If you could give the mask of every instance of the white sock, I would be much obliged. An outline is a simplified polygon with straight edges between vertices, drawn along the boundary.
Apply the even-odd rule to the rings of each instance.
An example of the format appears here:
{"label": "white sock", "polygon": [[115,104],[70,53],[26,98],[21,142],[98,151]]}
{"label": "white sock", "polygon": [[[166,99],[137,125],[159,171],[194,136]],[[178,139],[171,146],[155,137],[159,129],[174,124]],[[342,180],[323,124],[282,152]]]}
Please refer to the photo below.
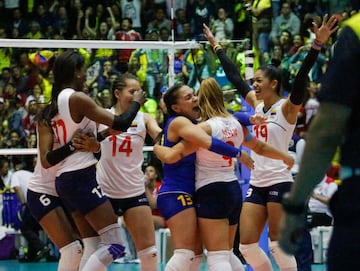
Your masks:
{"label": "white sock", "polygon": [[270,260],[265,253],[259,246],[257,242],[252,244],[240,244],[239,248],[242,254],[246,260],[248,264],[252,267],[254,271],[273,271],[272,266]]}
{"label": "white sock", "polygon": [[58,265],[58,271],[76,271],[79,269],[79,265],[81,260],[83,249],[81,244],[79,240],[77,240],[61,248],[60,249],[60,259]]}
{"label": "white sock", "polygon": [[230,264],[231,266],[233,271],[245,271],[244,266],[240,259],[234,254],[232,248],[230,251]]}
{"label": "white sock", "polygon": [[84,247],[84,249],[80,264],[79,270],[83,270],[82,269],[87,261],[90,257],[97,249],[100,243],[101,238],[99,237],[101,236],[93,236],[95,237],[91,237],[83,238],[82,240]]}
{"label": "white sock", "polygon": [[208,251],[207,256],[207,263],[209,271],[220,271],[218,270],[225,271],[232,271],[232,268],[230,264],[230,255],[229,250],[220,250],[218,251]]}
{"label": "white sock", "polygon": [[269,246],[270,250],[275,260],[279,267],[279,271],[297,271],[297,265],[296,260],[294,256],[285,254],[280,248],[278,242],[276,241],[271,241]]}
{"label": "white sock", "polygon": [[141,264],[141,271],[157,271],[157,250],[155,246],[152,246],[137,252],[137,254]]}

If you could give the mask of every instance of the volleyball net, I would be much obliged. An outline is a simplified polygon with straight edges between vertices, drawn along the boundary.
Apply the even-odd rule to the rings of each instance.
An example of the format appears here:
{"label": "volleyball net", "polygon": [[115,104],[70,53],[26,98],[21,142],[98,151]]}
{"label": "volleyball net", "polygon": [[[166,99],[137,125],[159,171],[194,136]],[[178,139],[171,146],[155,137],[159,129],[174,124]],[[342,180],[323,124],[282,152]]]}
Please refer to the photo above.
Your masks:
{"label": "volleyball net", "polygon": [[[166,66],[165,74],[162,74],[166,81],[165,85],[170,86],[179,81],[178,73],[184,71],[179,66],[179,60],[181,65],[187,65],[185,69],[188,69],[189,73],[187,76],[192,76],[195,78],[186,78],[185,83],[192,79],[192,88],[196,89],[203,78],[204,66],[206,66],[207,76],[215,77],[225,92],[233,91],[226,77],[216,56],[207,42],[187,41],[137,41],[131,42],[127,41],[81,40],[53,40],[17,39],[0,39],[0,48],[10,48],[14,49],[19,48],[23,51],[30,53],[46,50],[54,51],[66,49],[83,49],[90,51],[101,49],[111,49],[115,51],[123,49],[131,49],[143,52],[144,57],[151,58],[153,52],[161,53],[167,56],[166,63],[159,63]],[[248,40],[240,40],[236,41],[225,41],[221,43],[230,59],[239,66],[240,71],[246,79],[251,78],[253,71],[253,55],[247,44]],[[0,156],[13,155],[34,155],[37,153],[35,148],[0,148]],[[152,151],[152,146],[144,146],[144,152]],[[90,59],[90,66],[94,60]]]}

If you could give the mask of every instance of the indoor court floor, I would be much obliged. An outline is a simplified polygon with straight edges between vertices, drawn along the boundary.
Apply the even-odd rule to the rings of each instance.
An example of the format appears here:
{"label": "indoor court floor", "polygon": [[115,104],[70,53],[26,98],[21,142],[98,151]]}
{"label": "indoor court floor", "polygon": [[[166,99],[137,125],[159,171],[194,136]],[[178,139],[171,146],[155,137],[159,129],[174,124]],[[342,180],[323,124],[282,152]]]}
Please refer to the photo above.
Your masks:
{"label": "indoor court floor", "polygon": [[[0,271],[57,271],[57,262],[51,263],[44,262],[36,263],[20,263],[15,260],[2,260],[0,263]],[[114,263],[109,266],[108,271],[140,271],[140,266],[136,263]],[[326,271],[326,268],[324,264],[314,264],[312,267],[312,271]],[[206,264],[207,263],[203,263],[201,267],[200,271],[207,271]],[[165,266],[164,264],[159,264],[159,271],[163,271]],[[275,266],[274,271],[278,270]]]}

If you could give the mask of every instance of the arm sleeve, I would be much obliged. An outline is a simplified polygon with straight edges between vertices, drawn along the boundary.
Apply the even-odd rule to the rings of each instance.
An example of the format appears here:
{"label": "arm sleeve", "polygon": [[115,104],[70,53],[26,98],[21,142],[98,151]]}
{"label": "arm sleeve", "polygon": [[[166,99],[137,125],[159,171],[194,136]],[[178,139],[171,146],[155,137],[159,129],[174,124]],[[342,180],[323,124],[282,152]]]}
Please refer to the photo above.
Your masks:
{"label": "arm sleeve", "polygon": [[216,53],[221,63],[227,78],[234,86],[237,89],[241,96],[245,98],[248,93],[250,90],[249,86],[242,78],[238,70],[234,64],[226,55],[224,50],[222,49],[218,49]]}
{"label": "arm sleeve", "polygon": [[235,112],[233,115],[241,124],[245,126],[249,126],[252,125],[250,121],[251,114],[250,114],[246,112]]}
{"label": "arm sleeve", "polygon": [[224,142],[221,140],[214,137],[212,137],[212,141],[209,150],[216,153],[230,157],[237,157],[238,155],[241,156],[241,150]]}
{"label": "arm sleeve", "polygon": [[50,165],[55,165],[63,160],[72,154],[75,150],[75,149],[72,145],[71,141],[68,142],[68,143],[57,149],[50,151],[46,154],[46,158]]}
{"label": "arm sleeve", "polygon": [[136,116],[138,111],[140,108],[140,104],[137,102],[133,101],[130,106],[129,109],[122,114],[118,116],[115,116],[112,128],[118,131],[126,131],[130,126],[132,122]]}
{"label": "arm sleeve", "polygon": [[319,51],[314,49],[312,47],[306,56],[295,78],[292,90],[290,96],[290,100],[293,104],[298,105],[302,104],[304,101],[307,89],[307,77],[310,70],[318,57]]}

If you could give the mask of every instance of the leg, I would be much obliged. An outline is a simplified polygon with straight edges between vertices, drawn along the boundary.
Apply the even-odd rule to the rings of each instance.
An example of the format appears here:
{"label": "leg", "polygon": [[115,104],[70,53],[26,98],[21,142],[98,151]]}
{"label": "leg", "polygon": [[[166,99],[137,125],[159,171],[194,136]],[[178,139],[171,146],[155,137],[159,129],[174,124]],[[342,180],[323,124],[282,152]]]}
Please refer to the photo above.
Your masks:
{"label": "leg", "polygon": [[61,207],[57,207],[45,215],[39,222],[42,227],[53,243],[60,249],[65,246],[71,243],[80,238],[75,231],[71,225],[64,211]]}
{"label": "leg", "polygon": [[[237,234],[239,236],[238,230],[239,230],[238,224],[234,224],[236,225],[230,225],[229,228],[229,243],[230,251],[229,249],[230,255],[230,264],[232,268],[233,271],[244,271],[244,265],[238,256],[234,253],[234,249],[233,244],[234,246],[235,241],[234,241]],[[237,248],[238,250],[239,245],[238,243]]]}
{"label": "leg", "polygon": [[165,268],[166,271],[188,271],[194,257],[200,254],[199,247],[195,244],[199,244],[199,241],[194,241],[199,239],[199,235],[197,227],[197,222],[195,210],[194,208],[188,208],[178,213],[170,218],[167,222],[170,230],[174,248],[174,253],[168,262]]}
{"label": "leg", "polygon": [[58,267],[58,271],[77,271],[79,267],[80,262],[82,255],[82,246],[77,239],[78,237],[61,207],[57,207],[45,215],[39,222],[49,237],[56,246],[60,249],[61,255]]}
{"label": "leg", "polygon": [[280,203],[273,202],[269,202],[267,206],[268,213],[269,229],[269,235],[271,242],[270,246],[270,250],[274,258],[280,269],[286,271],[297,271],[297,266],[296,261],[294,256],[291,256],[284,253],[280,248],[277,241],[279,232],[279,223],[283,215],[283,211],[282,207]]}
{"label": "leg", "polygon": [[205,247],[208,251],[207,256],[208,267],[210,271],[215,270],[225,270],[231,271],[232,269],[230,263],[230,250],[229,239],[230,241],[229,232],[229,224],[228,219],[213,219],[203,218],[199,217],[198,220],[200,233]]}
{"label": "leg", "polygon": [[77,211],[73,211],[71,215],[77,228],[80,229],[83,245],[83,252],[80,263],[79,270],[82,270],[85,264],[90,257],[97,249],[100,243],[100,238],[96,231],[92,228],[86,219]]}
{"label": "leg", "polygon": [[124,215],[124,220],[130,233],[135,245],[141,264],[141,270],[146,271],[157,271],[157,250],[155,246],[155,231],[152,220],[152,215],[149,206],[142,205],[134,207],[127,210]]}
{"label": "leg", "polygon": [[123,257],[125,254],[125,247],[123,246],[124,242],[121,233],[120,226],[117,222],[117,218],[109,201],[108,200],[103,203],[85,215],[85,219],[87,220],[93,229],[97,231],[101,239],[100,245],[97,249],[91,256],[82,269],[85,271],[93,271],[106,270],[107,266],[111,263],[116,259]]}
{"label": "leg", "polygon": [[266,208],[262,205],[249,202],[244,202],[240,217],[240,250],[247,262],[254,270],[259,271],[268,271],[272,270],[272,268],[270,260],[265,253],[259,246],[258,244],[261,234],[266,222],[267,216]]}

